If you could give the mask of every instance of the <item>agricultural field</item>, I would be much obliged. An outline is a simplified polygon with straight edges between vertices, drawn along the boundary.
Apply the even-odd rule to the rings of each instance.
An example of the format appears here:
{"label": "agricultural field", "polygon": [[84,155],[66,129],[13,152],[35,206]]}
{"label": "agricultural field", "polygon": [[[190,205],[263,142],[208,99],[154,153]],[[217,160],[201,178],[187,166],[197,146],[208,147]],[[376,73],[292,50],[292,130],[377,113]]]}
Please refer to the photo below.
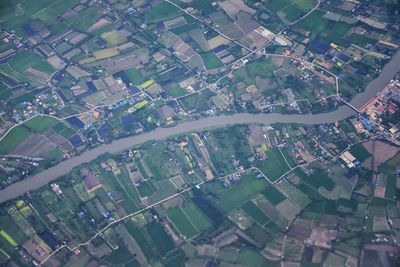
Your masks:
{"label": "agricultural field", "polygon": [[160,2],[160,3],[156,5],[151,8],[150,12],[146,13],[145,18],[149,23],[157,23],[165,20],[172,19],[180,15],[180,11],[174,6],[168,3],[164,2]]}
{"label": "agricultural field", "polygon": [[344,22],[334,22],[324,18],[325,13],[321,11],[316,10],[303,20],[299,22],[299,26],[310,31],[312,37],[316,38],[317,36],[328,42],[333,42],[339,44],[339,45],[348,43],[342,39],[350,30],[352,26]]}
{"label": "agricultural field", "polygon": [[14,57],[9,61],[9,65],[15,70],[19,72],[23,72],[29,68],[33,68],[39,71],[42,71],[46,73],[50,73],[54,72],[54,70],[51,65],[32,52],[25,51],[21,53],[20,53]]}
{"label": "agricultural field", "polygon": [[284,158],[281,153],[278,149],[275,149],[267,151],[267,159],[264,161],[259,163],[258,165],[263,174],[267,176],[267,178],[271,180],[271,181],[275,181],[285,173],[290,170]]}
{"label": "agricultural field", "polygon": [[[365,266],[398,266],[400,251],[397,241],[400,231],[400,183],[399,120],[400,74],[394,74],[399,46],[397,6],[394,0],[349,1],[283,0],[190,0],[146,1],[4,0],[0,6],[0,217],[0,266],[161,266],[169,267],[222,266]],[[382,73],[383,78],[392,79],[386,86],[378,79],[374,90],[385,89],[364,105],[354,114],[342,111],[346,103],[356,103],[352,98]]]}
{"label": "agricultural field", "polygon": [[178,230],[185,239],[190,239],[197,235],[199,233],[198,230],[193,224],[191,220],[184,212],[180,207],[175,207],[167,210],[167,214],[169,219],[172,223]]}
{"label": "agricultural field", "polygon": [[22,126],[21,127],[17,127],[11,130],[0,142],[0,153],[2,154],[6,154],[12,151],[16,146],[27,138],[30,132],[27,128],[26,128]]}
{"label": "agricultural field", "polygon": [[223,66],[222,62],[216,57],[214,53],[210,52],[206,53],[200,54],[202,58],[207,69],[213,69],[218,68]]}

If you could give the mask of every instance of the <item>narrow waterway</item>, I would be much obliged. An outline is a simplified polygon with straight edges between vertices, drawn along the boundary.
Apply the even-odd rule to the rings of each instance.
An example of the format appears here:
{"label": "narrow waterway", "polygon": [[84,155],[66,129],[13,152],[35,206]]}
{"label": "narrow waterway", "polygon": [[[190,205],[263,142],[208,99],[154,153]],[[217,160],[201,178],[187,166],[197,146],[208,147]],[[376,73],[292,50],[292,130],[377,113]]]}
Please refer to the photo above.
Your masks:
{"label": "narrow waterway", "polygon": [[[75,167],[83,163],[91,161],[95,159],[100,155],[106,153],[114,153],[151,140],[157,140],[164,139],[168,137],[207,128],[216,127],[221,127],[227,125],[257,123],[263,124],[282,123],[309,124],[334,123],[339,120],[342,120],[354,115],[354,111],[346,106],[342,106],[338,109],[329,113],[315,114],[306,114],[302,115],[298,114],[287,115],[279,114],[256,114],[240,113],[232,115],[223,115],[201,119],[194,121],[182,123],[170,128],[159,128],[153,131],[139,135],[123,138],[87,151],[80,155],[64,161],[59,164],[22,181],[15,183],[0,191],[0,203],[17,197],[28,191],[37,189],[55,179],[70,172]],[[400,52],[398,52],[384,68],[378,78],[372,81],[366,88],[364,92],[357,95],[350,103],[356,107],[359,108],[366,102],[377,94],[394,76],[400,69]]]}

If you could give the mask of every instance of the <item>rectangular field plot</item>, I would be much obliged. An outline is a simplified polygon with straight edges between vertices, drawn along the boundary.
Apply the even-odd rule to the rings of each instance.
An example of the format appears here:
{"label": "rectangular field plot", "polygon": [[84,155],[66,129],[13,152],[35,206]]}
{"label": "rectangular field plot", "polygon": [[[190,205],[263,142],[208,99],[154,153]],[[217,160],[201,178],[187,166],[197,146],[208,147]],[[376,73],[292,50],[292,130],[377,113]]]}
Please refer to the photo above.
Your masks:
{"label": "rectangular field plot", "polygon": [[187,204],[181,208],[185,214],[191,221],[196,228],[200,231],[204,231],[210,228],[211,227],[211,223],[210,222],[204,213],[199,209],[192,203],[188,203],[190,204]]}
{"label": "rectangular field plot", "polygon": [[285,161],[285,160],[282,155],[278,149],[272,149],[268,151],[267,152],[267,159],[259,164],[258,165],[259,169],[272,181],[276,180],[281,176],[288,171],[289,171],[289,168]]}
{"label": "rectangular field plot", "polygon": [[227,212],[237,207],[247,200],[249,199],[257,193],[265,189],[268,184],[264,179],[257,179],[249,175],[243,175],[239,183],[235,184],[229,189],[220,192],[220,196],[222,200],[218,206],[223,212]]}
{"label": "rectangular field plot", "polygon": [[249,216],[262,225],[266,224],[269,220],[269,219],[252,201],[248,201],[241,206],[241,207]]}
{"label": "rectangular field plot", "polygon": [[30,131],[26,128],[22,126],[18,126],[10,131],[3,139],[0,143],[0,154],[6,154],[10,152],[29,136]]}
{"label": "rectangular field plot", "polygon": [[286,196],[300,208],[302,209],[311,203],[311,201],[307,196],[294,186],[285,180],[281,180],[277,185],[277,186],[281,191],[285,193]]}
{"label": "rectangular field plot", "polygon": [[167,210],[167,214],[169,219],[185,239],[190,239],[198,234],[199,232],[191,222],[191,221],[185,214],[180,207],[174,207]]}

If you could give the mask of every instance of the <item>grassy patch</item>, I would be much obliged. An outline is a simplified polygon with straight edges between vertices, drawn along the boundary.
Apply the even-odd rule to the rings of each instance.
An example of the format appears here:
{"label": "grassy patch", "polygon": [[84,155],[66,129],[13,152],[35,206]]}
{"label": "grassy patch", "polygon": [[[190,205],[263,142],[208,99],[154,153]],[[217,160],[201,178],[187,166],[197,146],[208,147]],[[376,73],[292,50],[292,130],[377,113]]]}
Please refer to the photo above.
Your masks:
{"label": "grassy patch", "polygon": [[201,231],[204,231],[211,227],[211,223],[210,222],[204,214],[192,203],[192,202],[182,207],[182,209],[186,215],[190,218],[193,223],[195,227]]}
{"label": "grassy patch", "polygon": [[194,5],[193,3],[192,6],[194,8],[200,10],[203,14],[207,16],[215,11],[211,4],[215,1],[213,0],[202,0],[200,1],[195,1]]}
{"label": "grassy patch", "polygon": [[156,222],[152,222],[152,223],[147,224],[146,228],[149,235],[153,241],[153,243],[159,252],[163,255],[174,248],[174,244],[170,238],[164,230],[161,225]]}
{"label": "grassy patch", "polygon": [[105,260],[111,263],[116,264],[120,264],[129,262],[133,257],[126,246],[119,246],[118,249],[115,250],[110,254],[105,257]]}
{"label": "grassy patch", "polygon": [[137,185],[137,189],[139,193],[142,197],[149,196],[151,196],[154,192],[153,186],[152,185],[150,181],[144,181],[146,182],[142,182],[138,187]]}
{"label": "grassy patch", "polygon": [[264,179],[257,179],[252,176],[247,175],[243,175],[239,182],[235,184],[230,188],[221,192],[220,193],[220,197],[222,201],[218,204],[219,208],[224,212],[228,212],[233,209],[237,207],[257,193],[265,189],[268,184]]}
{"label": "grassy patch", "polygon": [[143,235],[143,230],[140,229],[135,226],[132,222],[129,222],[124,225],[130,234],[136,241],[139,245],[142,250],[142,251],[146,257],[146,258],[150,259],[154,257],[154,255],[153,250],[151,245],[144,234]]}
{"label": "grassy patch", "polygon": [[261,193],[274,205],[276,205],[285,200],[286,198],[283,194],[274,187],[273,186],[269,186]]}
{"label": "grassy patch", "polygon": [[26,127],[22,126],[18,126],[10,131],[2,140],[0,143],[0,154],[6,154],[12,151],[15,147],[26,139],[30,133],[30,132]]}
{"label": "grassy patch", "polygon": [[72,17],[66,20],[66,24],[70,27],[80,31],[85,31],[93,24],[100,13],[100,9],[97,7],[91,6]]}
{"label": "grassy patch", "polygon": [[202,58],[205,65],[207,69],[213,69],[218,68],[224,66],[223,64],[216,55],[212,52],[208,52],[204,53],[201,53],[200,55]]}
{"label": "grassy patch", "polygon": [[255,267],[268,266],[267,262],[263,256],[262,256],[258,253],[252,250],[245,248],[243,248],[239,253],[238,258],[238,262],[244,266],[251,266]]}
{"label": "grassy patch", "polygon": [[169,219],[177,229],[185,238],[185,239],[189,239],[197,235],[199,233],[196,229],[192,224],[179,206],[178,207],[174,207],[167,210],[167,214]]}
{"label": "grassy patch", "polygon": [[7,100],[11,95],[12,97],[12,91],[8,88],[4,86],[0,86],[0,101]]}
{"label": "grassy patch", "polygon": [[150,23],[155,23],[163,21],[169,19],[171,19],[180,15],[180,11],[178,8],[171,4],[166,2],[162,2],[153,6],[151,10],[145,14],[145,19]]}
{"label": "grassy patch", "polygon": [[185,95],[187,92],[183,89],[181,87],[177,86],[178,87],[174,87],[167,90],[168,94],[174,97],[179,97]]}
{"label": "grassy patch", "polygon": [[278,149],[272,149],[268,151],[267,152],[267,159],[264,161],[258,164],[259,169],[271,180],[274,181],[276,180],[282,175],[289,170],[289,169],[282,155]]}
{"label": "grassy patch", "polygon": [[209,109],[209,102],[211,98],[214,94],[211,90],[207,89],[197,93],[179,99],[179,101],[182,105],[185,110],[188,111],[192,111],[201,112],[205,111]]}
{"label": "grassy patch", "polygon": [[133,84],[138,85],[144,82],[144,80],[142,76],[141,75],[139,70],[135,68],[132,68],[125,71],[124,71],[128,78],[132,83]]}
{"label": "grassy patch", "polygon": [[13,57],[12,57],[10,61],[8,62],[13,69],[19,72],[23,72],[29,68],[34,68],[34,69],[48,73],[52,73],[54,70],[50,64],[49,64],[41,58],[32,52],[28,51],[24,51],[24,52],[19,53]]}
{"label": "grassy patch", "polygon": [[263,225],[269,221],[269,219],[255,204],[251,201],[246,201],[241,207],[245,212],[257,222]]}
{"label": "grassy patch", "polygon": [[370,154],[361,143],[354,145],[350,148],[350,152],[355,158],[361,162],[362,162],[370,156]]}
{"label": "grassy patch", "polygon": [[352,25],[342,22],[331,21],[322,17],[326,14],[321,10],[316,10],[304,19],[299,22],[299,26],[306,29],[312,31],[312,38],[319,38],[323,39],[328,42],[332,42],[340,44],[347,32],[351,29]]}
{"label": "grassy patch", "polygon": [[43,133],[44,132],[50,128],[58,123],[58,120],[51,117],[45,116],[37,116],[24,123],[24,125],[34,130],[39,133]]}
{"label": "grassy patch", "polygon": [[318,168],[314,170],[314,171],[311,175],[307,176],[301,169],[296,169],[296,173],[300,178],[308,183],[308,184],[317,189],[321,187],[323,187],[329,191],[333,190],[335,186],[334,182],[328,175],[324,170]]}

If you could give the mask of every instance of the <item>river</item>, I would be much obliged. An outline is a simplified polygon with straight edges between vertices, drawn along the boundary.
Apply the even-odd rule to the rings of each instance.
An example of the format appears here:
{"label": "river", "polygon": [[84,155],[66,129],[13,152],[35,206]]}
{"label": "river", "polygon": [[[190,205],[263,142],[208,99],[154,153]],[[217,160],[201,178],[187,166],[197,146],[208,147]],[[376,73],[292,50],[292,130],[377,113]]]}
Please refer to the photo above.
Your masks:
{"label": "river", "polygon": [[[150,132],[139,135],[123,138],[87,151],[77,156],[64,161],[55,166],[41,172],[24,180],[15,183],[0,191],[0,203],[18,197],[28,191],[37,189],[55,179],[70,172],[75,167],[83,163],[92,161],[102,154],[107,153],[115,153],[136,145],[142,144],[147,141],[164,139],[171,136],[213,127],[219,127],[227,125],[255,123],[265,124],[280,123],[311,124],[331,123],[345,119],[355,114],[353,110],[347,106],[341,106],[336,110],[331,112],[318,114],[293,114],[289,115],[279,114],[257,114],[239,113],[232,115],[223,115],[201,119],[194,121],[181,123],[176,126],[169,128],[158,128]],[[375,80],[371,81],[364,91],[354,97],[350,103],[355,107],[359,108],[371,98],[375,96],[394,76],[400,69],[400,50],[384,68],[380,74]]]}

